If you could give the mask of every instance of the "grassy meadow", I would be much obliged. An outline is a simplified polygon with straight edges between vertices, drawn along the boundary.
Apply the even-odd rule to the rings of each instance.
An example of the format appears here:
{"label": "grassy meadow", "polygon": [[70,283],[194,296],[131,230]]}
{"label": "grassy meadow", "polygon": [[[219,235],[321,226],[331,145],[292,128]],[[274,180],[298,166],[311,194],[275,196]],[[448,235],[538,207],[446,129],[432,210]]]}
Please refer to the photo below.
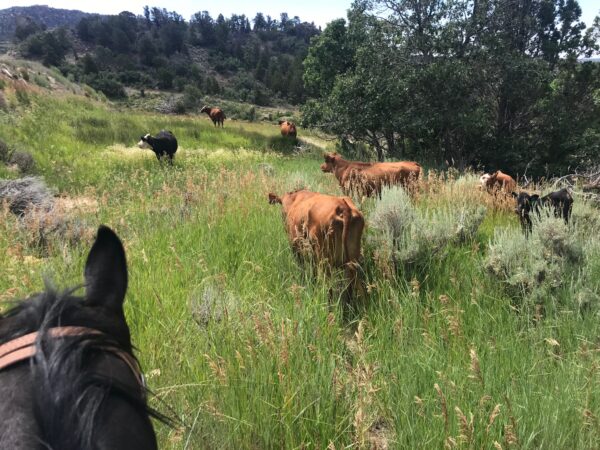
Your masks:
{"label": "grassy meadow", "polygon": [[[445,214],[469,204],[486,208],[482,223],[465,239],[452,240],[439,252],[402,264],[382,252],[381,235],[370,219],[379,206],[375,200],[357,201],[366,218],[362,270],[368,294],[351,309],[328,297],[332,281],[299,267],[291,251],[282,223],[280,207],[267,204],[267,192],[281,193],[300,186],[338,195],[336,179],[319,171],[323,151],[333,149],[333,143],[300,129],[300,149],[281,139],[276,124],[225,121],[225,129],[215,129],[206,116],[166,116],[110,107],[79,96],[32,94],[11,113],[0,113],[0,137],[12,146],[33,152],[37,172],[56,193],[67,216],[88,231],[75,240],[51,239],[41,248],[32,236],[36,234],[5,209],[0,218],[0,303],[43,289],[44,278],[63,288],[80,283],[92,232],[100,223],[113,227],[124,241],[131,275],[125,310],[140,361],[154,395],[151,406],[176,419],[174,428],[155,423],[161,449],[254,449],[519,448],[594,449],[600,443],[600,324],[599,315],[600,245],[598,211],[578,198],[568,234],[581,248],[580,265],[557,273],[564,277],[540,289],[521,280],[507,282],[491,273],[489,259],[492,245],[518,244],[514,252],[542,242],[524,239],[510,204],[499,204],[478,189],[476,175],[436,174],[425,176],[411,204],[426,229],[429,221],[443,227]],[[159,164],[152,153],[134,147],[141,134],[168,128],[177,136],[180,147],[173,167]],[[0,165],[0,179],[19,176]],[[401,235],[408,240],[423,230],[412,229]],[[585,308],[574,297],[586,289]],[[552,260],[553,268],[563,268],[561,260]]]}

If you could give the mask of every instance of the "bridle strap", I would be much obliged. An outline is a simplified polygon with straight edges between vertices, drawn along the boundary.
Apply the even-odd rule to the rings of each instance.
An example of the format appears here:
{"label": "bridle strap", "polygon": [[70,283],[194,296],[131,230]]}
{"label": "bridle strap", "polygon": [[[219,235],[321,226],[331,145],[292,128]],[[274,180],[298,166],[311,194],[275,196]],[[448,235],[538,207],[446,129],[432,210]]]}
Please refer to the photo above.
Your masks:
{"label": "bridle strap", "polygon": [[[35,356],[37,352],[36,342],[41,332],[36,331],[12,340],[4,344],[0,345],[0,371],[31,358]],[[122,360],[129,368],[142,388],[145,389],[145,381],[139,365],[133,356],[122,350],[112,346],[102,346],[100,349],[113,354]],[[102,335],[103,333],[95,329],[85,327],[73,326],[65,326],[51,328],[47,330],[46,335],[52,338],[59,338],[73,336],[96,335]]]}

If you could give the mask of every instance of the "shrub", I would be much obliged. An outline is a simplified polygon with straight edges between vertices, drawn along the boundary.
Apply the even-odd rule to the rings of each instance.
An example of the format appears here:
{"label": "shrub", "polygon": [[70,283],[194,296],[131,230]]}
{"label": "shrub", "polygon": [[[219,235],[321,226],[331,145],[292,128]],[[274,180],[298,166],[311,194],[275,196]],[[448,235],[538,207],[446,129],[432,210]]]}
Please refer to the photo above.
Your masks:
{"label": "shrub", "polygon": [[90,242],[94,234],[94,229],[84,222],[65,213],[55,202],[53,193],[40,177],[25,177],[17,180],[0,180],[0,204],[6,203],[10,211],[19,217],[19,227],[24,234],[27,245],[33,246],[47,253],[54,244],[74,246],[82,241]]}
{"label": "shrub", "polygon": [[489,243],[489,253],[485,262],[486,269],[496,278],[503,283],[509,294],[517,297],[526,298],[542,286],[552,286],[557,287],[560,283],[561,270],[557,263],[556,258],[544,258],[543,246],[539,246],[540,240],[527,239],[520,229],[496,229],[493,240]]}
{"label": "shrub", "polygon": [[24,79],[26,81],[30,81],[29,72],[26,68],[20,68],[19,70],[19,74],[23,80]]}
{"label": "shrub", "polygon": [[32,154],[28,152],[20,151],[16,151],[12,153],[10,158],[9,163],[17,166],[20,172],[25,174],[33,172],[35,168],[35,161]]}
{"label": "shrub", "polygon": [[254,121],[256,118],[256,111],[255,106],[236,103],[228,104],[226,113],[228,118],[237,120],[241,120]]}
{"label": "shrub", "polygon": [[465,242],[473,238],[485,216],[485,208],[478,206],[467,206],[451,205],[433,210],[419,210],[412,204],[410,196],[400,187],[392,187],[383,190],[381,199],[377,201],[370,219],[372,231],[371,242],[376,250],[376,258],[379,263],[395,265],[395,269],[424,266],[434,257],[441,258],[449,245],[453,243],[457,244]]}
{"label": "shrub", "polygon": [[126,97],[126,93],[124,88],[122,84],[110,75],[100,74],[97,76],[91,76],[87,78],[88,84],[95,90],[103,93],[109,98],[117,99]]}
{"label": "shrub", "polygon": [[[533,228],[528,239],[519,228],[497,230],[489,246],[489,253],[484,264],[489,273],[503,284],[506,290],[520,306],[527,308],[537,304],[547,304],[550,299],[563,299],[568,302],[567,307],[581,309],[600,303],[596,300],[600,291],[598,279],[600,272],[598,260],[600,256],[600,243],[597,238],[600,227],[591,231],[588,224],[580,229],[575,225],[567,226],[562,219],[554,217],[550,214],[542,214],[540,218],[532,216]],[[566,289],[566,295],[560,295],[560,289]]]}
{"label": "shrub", "polygon": [[183,77],[175,77],[173,81],[173,85],[175,90],[178,92],[183,92],[188,81],[188,79]]}
{"label": "shrub", "polygon": [[95,230],[84,221],[69,216],[57,208],[50,208],[52,209],[31,210],[21,217],[20,224],[21,228],[25,233],[28,246],[36,247],[44,253],[49,253],[52,247],[57,245],[62,246],[73,246],[83,242],[91,242],[93,238]]}
{"label": "shrub", "polygon": [[176,114],[185,114],[188,110],[183,98],[181,97],[177,97],[173,106],[172,112]]}
{"label": "shrub", "polygon": [[0,203],[4,202],[8,203],[9,210],[15,215],[22,216],[31,209],[43,210],[47,210],[51,209],[54,201],[52,193],[41,178],[37,177],[24,177],[24,178],[13,180],[0,180]]}
{"label": "shrub", "polygon": [[249,110],[248,108],[247,120],[254,122],[256,119],[256,110],[254,106],[250,106]]}
{"label": "shrub", "polygon": [[231,313],[239,301],[234,297],[232,293],[228,292],[213,282],[205,281],[196,291],[192,293],[190,300],[190,309],[193,318],[200,327],[205,328],[212,322],[220,322],[225,317]]}
{"label": "shrub", "polygon": [[271,164],[267,163],[259,163],[257,166],[258,171],[266,176],[271,177],[275,174],[275,170],[273,166]]}
{"label": "shrub", "polygon": [[180,100],[182,104],[186,110],[193,110],[197,108],[202,98],[202,92],[196,87],[192,85],[186,85],[183,89],[183,94]]}
{"label": "shrub", "polygon": [[33,82],[37,85],[46,89],[50,88],[50,85],[47,78],[45,76],[37,74],[33,74]]}
{"label": "shrub", "polygon": [[20,105],[27,106],[31,104],[29,95],[25,89],[21,88],[17,88],[15,92],[17,101]]}
{"label": "shrub", "polygon": [[177,113],[181,113],[185,112],[184,106],[183,103],[180,103],[178,98],[174,96],[168,96],[157,105],[155,106],[155,110],[159,111],[160,113],[167,114]]}
{"label": "shrub", "polygon": [[158,87],[161,89],[170,89],[173,87],[174,75],[173,71],[166,67],[162,67],[157,71]]}
{"label": "shrub", "polygon": [[0,139],[0,161],[4,163],[8,163],[12,154],[12,150],[10,148],[5,142]]}

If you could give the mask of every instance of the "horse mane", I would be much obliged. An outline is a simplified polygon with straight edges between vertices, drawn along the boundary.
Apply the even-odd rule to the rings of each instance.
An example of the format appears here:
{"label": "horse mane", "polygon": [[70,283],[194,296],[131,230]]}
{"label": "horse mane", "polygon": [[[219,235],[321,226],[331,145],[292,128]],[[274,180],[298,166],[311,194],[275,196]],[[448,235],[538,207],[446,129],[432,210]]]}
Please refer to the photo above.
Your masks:
{"label": "horse mane", "polygon": [[[104,332],[96,335],[86,335],[57,339],[38,339],[36,343],[37,352],[31,365],[31,378],[33,397],[33,413],[40,428],[40,439],[49,448],[68,449],[94,448],[95,420],[108,396],[115,395],[126,401],[141,413],[169,424],[169,419],[148,406],[145,400],[146,389],[136,383],[128,384],[109,376],[87,369],[100,352],[110,355],[105,348],[116,348],[131,353],[131,346]],[[112,325],[85,313],[85,300],[71,295],[76,289],[59,293],[48,287],[45,292],[23,301],[4,314],[0,314],[0,319],[10,319],[9,329],[0,328],[0,343],[37,330],[43,338],[51,327],[67,325],[85,326],[103,331],[114,329]]]}

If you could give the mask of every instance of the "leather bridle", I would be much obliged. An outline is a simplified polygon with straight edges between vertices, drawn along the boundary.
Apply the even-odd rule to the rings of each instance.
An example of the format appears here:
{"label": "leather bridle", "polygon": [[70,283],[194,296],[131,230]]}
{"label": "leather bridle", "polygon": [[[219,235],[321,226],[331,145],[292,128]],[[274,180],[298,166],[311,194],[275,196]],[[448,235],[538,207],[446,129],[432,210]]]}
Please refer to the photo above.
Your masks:
{"label": "leather bridle", "polygon": [[[40,332],[36,331],[14,339],[4,344],[0,345],[0,372],[20,362],[33,358],[37,352],[37,348],[36,343],[40,336]],[[143,394],[145,394],[146,386],[144,378],[137,360],[129,353],[120,349],[116,346],[104,345],[98,348],[117,357],[126,364],[133,374],[140,386]],[[100,336],[104,334],[98,330],[86,327],[72,326],[63,326],[61,327],[54,327],[47,330],[42,338],[59,338],[81,336]]]}

